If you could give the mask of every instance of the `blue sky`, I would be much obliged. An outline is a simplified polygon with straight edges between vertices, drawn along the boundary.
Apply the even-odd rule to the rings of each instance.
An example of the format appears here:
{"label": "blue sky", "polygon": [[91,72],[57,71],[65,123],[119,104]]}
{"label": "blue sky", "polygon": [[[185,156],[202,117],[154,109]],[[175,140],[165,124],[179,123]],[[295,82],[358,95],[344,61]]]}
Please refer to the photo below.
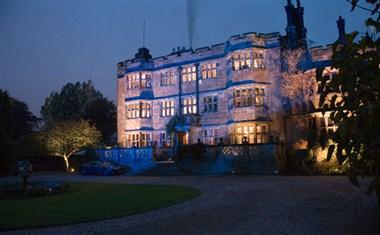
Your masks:
{"label": "blue sky", "polygon": [[[53,91],[57,91],[68,82],[92,80],[97,88],[106,96],[114,100],[116,96],[116,63],[133,56],[142,45],[142,35],[143,21],[146,20],[146,33],[145,46],[149,48],[153,57],[166,55],[175,47],[188,46],[188,29],[187,2],[178,0],[104,1],[106,0],[88,1],[81,0],[41,1],[1,0],[0,5],[0,88],[8,90],[11,95],[27,103],[32,111],[37,115],[46,97]],[[221,0],[199,0],[190,2],[194,15],[194,26],[193,49],[226,41],[229,36],[246,32],[258,32],[262,33],[277,32],[284,34],[286,25],[286,17],[284,8],[287,0],[237,0],[233,1]],[[340,15],[346,18],[346,32],[354,31],[365,32],[364,20],[368,17],[368,12],[358,9],[350,13],[350,5],[344,0],[300,0],[305,9],[305,24],[308,30],[307,37],[318,45],[323,45],[334,41],[337,37],[336,20]]]}

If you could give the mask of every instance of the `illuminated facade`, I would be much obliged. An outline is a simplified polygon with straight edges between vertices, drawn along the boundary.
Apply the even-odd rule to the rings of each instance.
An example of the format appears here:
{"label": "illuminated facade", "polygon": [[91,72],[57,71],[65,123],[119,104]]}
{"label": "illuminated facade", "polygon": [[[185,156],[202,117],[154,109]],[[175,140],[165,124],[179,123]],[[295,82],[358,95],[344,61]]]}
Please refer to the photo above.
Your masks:
{"label": "illuminated facade", "polygon": [[[118,142],[125,147],[142,147],[155,143],[160,147],[167,147],[173,145],[173,138],[184,144],[196,143],[198,139],[207,144],[216,144],[222,137],[224,144],[263,143],[275,141],[288,141],[286,130],[289,124],[286,117],[293,114],[305,114],[305,108],[298,108],[297,103],[302,102],[301,106],[307,106],[309,102],[316,103],[315,67],[327,65],[331,57],[331,48],[307,48],[306,30],[303,24],[303,10],[298,0],[296,7],[289,1],[285,8],[288,18],[285,36],[275,33],[264,34],[254,33],[247,33],[230,37],[226,42],[193,50],[182,48],[162,57],[152,58],[147,48],[140,48],[134,58],[117,63],[117,104]],[[313,89],[305,101],[286,95],[286,89],[293,89],[284,85],[284,81],[290,77],[284,75],[288,70],[284,51],[298,49],[303,50],[302,61],[297,61],[297,67],[303,72],[294,76],[302,76],[308,86],[301,89]],[[177,136],[170,136],[166,131],[166,125],[173,117],[178,117]]]}

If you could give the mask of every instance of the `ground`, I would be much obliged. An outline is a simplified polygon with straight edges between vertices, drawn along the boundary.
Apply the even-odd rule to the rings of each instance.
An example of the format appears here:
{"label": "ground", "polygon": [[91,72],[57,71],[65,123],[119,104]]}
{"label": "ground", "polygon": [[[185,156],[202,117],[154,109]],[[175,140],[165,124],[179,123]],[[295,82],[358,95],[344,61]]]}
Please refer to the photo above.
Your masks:
{"label": "ground", "polygon": [[380,234],[380,218],[376,208],[375,196],[364,194],[364,187],[358,189],[351,185],[346,177],[254,176],[219,176],[201,177],[197,176],[175,177],[129,177],[124,176],[106,177],[94,177],[80,176],[51,175],[47,176],[34,176],[35,181],[45,178],[52,180],[79,181],[112,182],[144,184],[188,185],[199,189],[203,192],[201,196],[195,199],[169,207],[137,215],[102,221],[57,227],[31,229],[27,230],[7,232],[3,234],[192,234],[334,234]]}

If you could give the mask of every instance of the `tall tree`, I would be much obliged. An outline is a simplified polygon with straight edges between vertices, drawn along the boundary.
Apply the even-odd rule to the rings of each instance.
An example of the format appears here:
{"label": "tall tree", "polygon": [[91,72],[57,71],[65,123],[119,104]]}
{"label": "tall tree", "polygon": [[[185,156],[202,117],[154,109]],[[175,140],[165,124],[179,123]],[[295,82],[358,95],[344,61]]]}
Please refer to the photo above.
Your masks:
{"label": "tall tree", "polygon": [[[358,185],[357,176],[361,174],[365,174],[369,169],[375,169],[376,177],[368,191],[376,190],[380,209],[380,118],[380,38],[377,36],[380,31],[380,15],[379,11],[380,1],[376,0],[372,1],[367,0],[368,4],[373,4],[373,8],[372,15],[378,18],[369,18],[366,22],[366,26],[376,28],[377,34],[371,35],[368,33],[360,39],[357,39],[358,32],[354,32],[346,36],[346,43],[342,44],[336,42],[333,46],[332,67],[337,69],[338,73],[331,77],[327,76],[323,76],[323,70],[317,71],[317,78],[320,84],[320,104],[324,112],[328,110],[332,110],[330,117],[337,126],[337,130],[333,133],[327,133],[327,138],[321,141],[322,145],[328,138],[336,143],[328,146],[328,160],[335,151],[337,158],[340,163],[347,162],[350,167],[349,172],[349,178],[353,184]],[[358,7],[365,9],[365,7],[359,6],[357,0],[352,2],[353,8]]]}
{"label": "tall tree", "polygon": [[70,120],[79,120],[84,114],[86,106],[94,100],[99,99],[103,97],[101,93],[95,89],[91,81],[81,83],[77,81],[74,85],[73,83],[68,83],[62,88],[60,92],[52,92],[48,98],[47,97],[44,104],[41,108],[41,114],[45,121],[49,123],[49,122]]}
{"label": "tall tree", "polygon": [[116,128],[116,107],[111,100],[110,102],[105,98],[100,98],[91,102],[86,106],[83,118],[89,121],[90,124],[95,125],[102,135],[102,142],[105,144],[112,144],[113,140],[112,136],[115,134]]}
{"label": "tall tree", "polygon": [[10,96],[7,92],[0,89],[0,171],[7,171],[14,162],[16,158],[21,157],[22,153],[18,147],[32,133],[39,119],[33,115],[29,110],[26,104]]}
{"label": "tall tree", "polygon": [[63,121],[57,122],[53,125],[49,127],[45,130],[41,132],[40,136],[41,140],[45,143],[46,147],[50,153],[55,156],[62,157],[64,160],[66,165],[66,169],[69,170],[69,158],[75,153],[85,148],[94,146],[99,142],[101,134],[95,127],[90,125],[87,121],[83,120],[76,121]]}
{"label": "tall tree", "polygon": [[46,99],[44,104],[41,108],[41,114],[47,124],[62,121],[83,119],[88,120],[91,124],[95,125],[102,135],[102,143],[109,143],[112,136],[116,131],[116,108],[112,101],[107,100],[102,94],[102,93],[96,90],[91,81],[81,83],[79,82],[66,84],[61,90],[60,92],[54,92]]}
{"label": "tall tree", "polygon": [[6,136],[10,138],[14,141],[18,141],[28,134],[32,132],[38,121],[38,118],[33,115],[29,110],[28,106],[23,102],[16,99],[10,96],[7,92],[0,89],[0,134],[2,137]]}

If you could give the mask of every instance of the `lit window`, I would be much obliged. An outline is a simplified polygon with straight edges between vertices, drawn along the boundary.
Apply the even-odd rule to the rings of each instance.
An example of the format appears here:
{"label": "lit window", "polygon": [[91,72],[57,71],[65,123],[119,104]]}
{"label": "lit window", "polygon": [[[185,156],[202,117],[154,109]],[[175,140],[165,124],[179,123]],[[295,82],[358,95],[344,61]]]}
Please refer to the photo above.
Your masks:
{"label": "lit window", "polygon": [[245,52],[234,53],[232,56],[233,70],[239,70],[249,68],[251,68],[252,64],[251,59],[251,52],[249,51],[243,51]]}
{"label": "lit window", "polygon": [[265,68],[264,57],[262,52],[254,52],[253,55],[253,68],[259,69],[263,69]]}
{"label": "lit window", "polygon": [[169,101],[165,101],[161,102],[161,116],[164,117],[170,116],[174,116],[174,100],[167,100]]}
{"label": "lit window", "polygon": [[141,116],[139,117],[144,118],[150,118],[151,116],[151,107],[149,103],[142,102],[140,105],[141,107]]}
{"label": "lit window", "polygon": [[131,74],[128,74],[126,78],[126,87],[127,89],[142,88],[150,88],[151,86],[151,75],[147,73],[135,73]]}
{"label": "lit window", "polygon": [[217,74],[217,70],[216,67],[217,67],[216,63],[211,63],[209,64],[202,64],[201,69],[202,79],[215,78],[216,78]]}
{"label": "lit window", "polygon": [[238,70],[250,68],[260,69],[264,69],[265,68],[264,57],[263,52],[262,52],[242,51],[244,52],[236,52],[232,54],[232,62],[233,70]]}
{"label": "lit window", "polygon": [[182,81],[185,82],[195,81],[196,79],[196,67],[194,66],[189,66],[191,67],[183,68],[182,71]]}
{"label": "lit window", "polygon": [[128,134],[127,137],[127,147],[133,147],[142,148],[147,147],[151,145],[151,134],[149,133],[138,133],[134,134]]}
{"label": "lit window", "polygon": [[218,110],[218,97],[216,96],[208,96],[203,98],[203,103],[204,107],[203,112],[217,112]]}
{"label": "lit window", "polygon": [[243,107],[252,106],[253,104],[253,96],[254,98],[253,90],[252,88],[249,88],[245,89],[237,89],[233,91],[233,101],[234,107]]}
{"label": "lit window", "polygon": [[150,103],[144,102],[138,102],[140,103],[128,104],[127,107],[127,114],[126,112],[127,119],[144,118],[151,118],[151,107]]}
{"label": "lit window", "polygon": [[243,144],[246,140],[248,144],[260,143],[267,143],[269,140],[268,124],[253,124],[253,125],[230,128],[230,140],[232,144]]}
{"label": "lit window", "polygon": [[183,102],[183,114],[193,114],[197,113],[196,100],[196,98],[191,97],[189,98],[185,98]]}
{"label": "lit window", "polygon": [[150,88],[151,86],[151,78],[150,74],[148,74],[142,73],[141,76],[140,83],[140,87],[143,88]]}

